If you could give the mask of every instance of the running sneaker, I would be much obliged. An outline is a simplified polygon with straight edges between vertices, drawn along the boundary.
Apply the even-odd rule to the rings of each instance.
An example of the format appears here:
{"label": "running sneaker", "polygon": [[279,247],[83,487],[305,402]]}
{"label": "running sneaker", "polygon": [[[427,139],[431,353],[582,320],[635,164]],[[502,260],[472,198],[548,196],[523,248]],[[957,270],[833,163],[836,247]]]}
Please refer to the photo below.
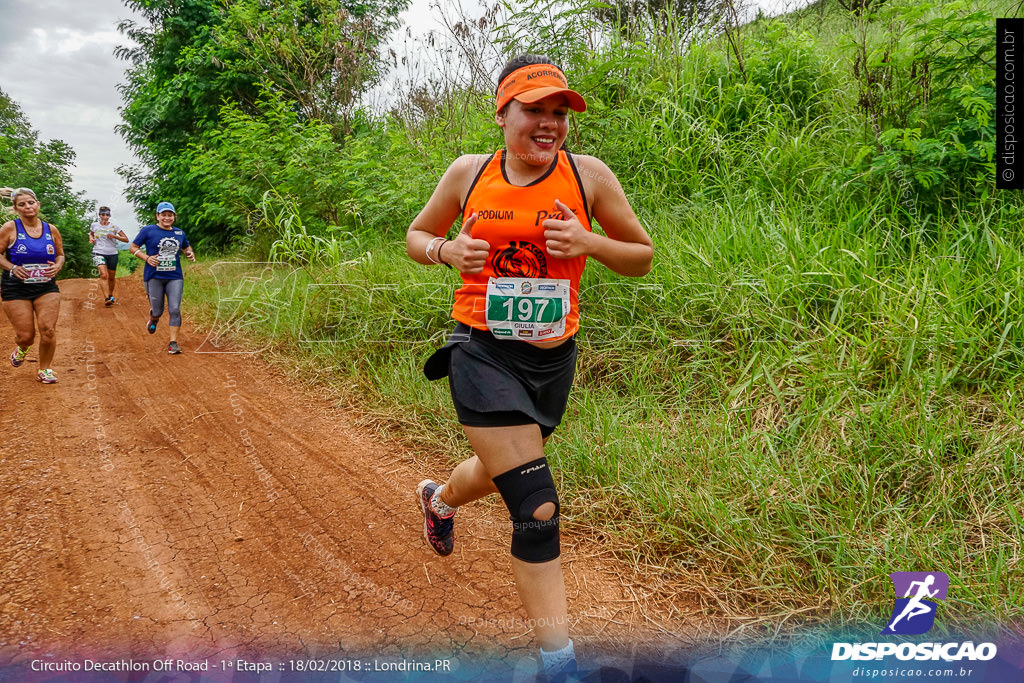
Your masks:
{"label": "running sneaker", "polygon": [[111,295],[105,299],[104,305],[109,307],[110,306],[114,304],[114,299]]}
{"label": "running sneaker", "polygon": [[541,665],[548,683],[562,683],[579,682],[582,676],[578,676],[579,670],[572,641],[563,649],[549,653],[541,648],[540,652]]}
{"label": "running sneaker", "polygon": [[47,384],[57,383],[58,381],[57,377],[53,373],[52,369],[47,369],[38,371],[37,376],[38,381]]}
{"label": "running sneaker", "polygon": [[417,493],[424,516],[424,537],[433,549],[441,556],[446,556],[452,553],[454,542],[454,515],[447,518],[441,518],[431,509],[430,500],[440,485],[431,480],[427,479],[420,482],[417,488]]}
{"label": "running sneaker", "polygon": [[150,334],[154,334],[156,330],[157,326],[157,321],[151,319],[147,326],[147,330]]}
{"label": "running sneaker", "polygon": [[[554,672],[545,670],[544,677],[550,683],[580,683],[586,679],[579,670],[575,659],[573,659],[569,665]],[[596,680],[605,680],[603,677]],[[538,677],[540,681],[544,679]],[[611,678],[606,680],[612,680]]]}
{"label": "running sneaker", "polygon": [[17,345],[15,351],[11,353],[10,360],[12,367],[20,367],[23,363],[27,355],[27,353],[30,347],[23,348]]}
{"label": "running sneaker", "polygon": [[582,683],[589,680],[617,680],[621,677],[619,670],[615,670],[614,676],[610,676],[610,672],[603,667],[597,670],[596,677],[594,671],[583,672],[578,667],[574,658],[569,666],[556,672],[545,671],[543,677],[538,677],[538,680],[546,680],[550,683]]}
{"label": "running sneaker", "polygon": [[171,341],[168,346],[168,354],[181,354],[182,352],[177,342],[175,341]]}

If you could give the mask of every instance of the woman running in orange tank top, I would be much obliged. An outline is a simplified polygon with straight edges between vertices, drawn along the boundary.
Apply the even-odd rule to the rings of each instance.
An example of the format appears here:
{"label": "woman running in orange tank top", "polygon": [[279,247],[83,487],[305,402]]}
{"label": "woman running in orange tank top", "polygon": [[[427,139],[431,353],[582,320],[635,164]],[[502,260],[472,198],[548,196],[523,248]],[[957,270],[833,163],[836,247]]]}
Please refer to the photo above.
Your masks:
{"label": "woman running in orange tank top", "polygon": [[[612,171],[596,157],[569,154],[562,148],[568,131],[568,110],[585,111],[585,99],[570,89],[562,70],[548,58],[525,54],[510,61],[499,76],[495,120],[503,132],[505,148],[492,155],[464,155],[452,163],[407,232],[407,252],[417,263],[457,268],[462,278],[452,315],[458,323],[448,343],[428,360],[423,370],[431,380],[447,376],[455,408],[475,455],[457,466],[444,486],[425,479],[417,489],[427,543],[441,556],[453,552],[454,516],[457,507],[497,491],[510,511],[512,568],[517,589],[540,647],[541,662],[548,678],[576,671],[575,653],[568,632],[566,597],[559,550],[559,502],[543,447],[564,413],[575,367],[579,280],[588,257],[622,275],[639,278],[651,270],[653,247]],[[463,215],[462,229],[451,239],[444,237],[458,216]],[[591,230],[593,220],[605,234]]]}

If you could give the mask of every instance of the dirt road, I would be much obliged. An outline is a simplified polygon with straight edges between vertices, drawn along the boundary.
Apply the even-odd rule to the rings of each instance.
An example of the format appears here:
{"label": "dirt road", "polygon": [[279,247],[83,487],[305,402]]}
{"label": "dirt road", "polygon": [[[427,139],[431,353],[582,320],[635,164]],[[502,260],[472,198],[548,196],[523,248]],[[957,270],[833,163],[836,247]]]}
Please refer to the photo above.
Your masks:
{"label": "dirt road", "polygon": [[[344,413],[306,395],[251,355],[194,353],[204,339],[185,322],[181,356],[168,356],[166,315],[155,335],[145,334],[146,302],[138,276],[119,280],[117,306],[103,308],[95,280],[63,281],[55,370],[60,384],[44,386],[35,381],[36,349],[18,370],[5,361],[13,335],[5,317],[0,320],[0,602],[0,665],[48,655],[153,658],[311,657],[357,653],[456,657],[481,654],[511,662],[533,654],[532,640],[511,581],[506,538],[507,517],[498,506],[470,506],[459,513],[457,551],[449,558],[437,557],[425,546],[413,489],[422,477],[444,473],[415,471],[406,455],[356,429]],[[665,595],[628,577],[625,567],[569,532],[563,540],[573,633],[579,651],[629,651],[669,641],[686,632],[685,599]]]}

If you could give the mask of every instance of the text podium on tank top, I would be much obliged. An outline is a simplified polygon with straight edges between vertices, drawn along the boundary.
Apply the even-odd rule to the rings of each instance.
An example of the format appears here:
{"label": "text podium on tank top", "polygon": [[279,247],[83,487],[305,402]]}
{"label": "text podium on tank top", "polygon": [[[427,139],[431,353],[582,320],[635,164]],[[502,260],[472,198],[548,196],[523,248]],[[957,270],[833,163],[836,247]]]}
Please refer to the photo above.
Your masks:
{"label": "text podium on tank top", "polygon": [[587,230],[591,232],[589,210],[579,173],[570,154],[561,149],[549,170],[539,179],[526,186],[515,186],[508,181],[505,169],[505,150],[499,150],[488,159],[471,186],[463,212],[464,220],[476,212],[477,220],[472,229],[472,237],[490,242],[490,251],[482,273],[462,274],[463,286],[456,290],[452,317],[476,329],[490,330],[495,337],[528,341],[544,341],[568,338],[577,332],[579,323],[579,284],[586,262],[585,256],[568,259],[553,258],[546,250],[544,220],[564,218],[554,205],[556,199],[567,205]]}

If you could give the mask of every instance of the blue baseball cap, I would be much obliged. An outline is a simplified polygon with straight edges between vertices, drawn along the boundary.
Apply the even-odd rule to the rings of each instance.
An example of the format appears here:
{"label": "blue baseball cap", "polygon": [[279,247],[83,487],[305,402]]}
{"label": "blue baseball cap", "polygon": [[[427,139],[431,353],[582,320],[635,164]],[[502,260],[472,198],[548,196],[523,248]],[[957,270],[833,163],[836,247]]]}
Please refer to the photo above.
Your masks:
{"label": "blue baseball cap", "polygon": [[160,202],[157,206],[156,213],[160,213],[166,211],[170,211],[176,213],[175,209],[172,203],[168,202]]}

